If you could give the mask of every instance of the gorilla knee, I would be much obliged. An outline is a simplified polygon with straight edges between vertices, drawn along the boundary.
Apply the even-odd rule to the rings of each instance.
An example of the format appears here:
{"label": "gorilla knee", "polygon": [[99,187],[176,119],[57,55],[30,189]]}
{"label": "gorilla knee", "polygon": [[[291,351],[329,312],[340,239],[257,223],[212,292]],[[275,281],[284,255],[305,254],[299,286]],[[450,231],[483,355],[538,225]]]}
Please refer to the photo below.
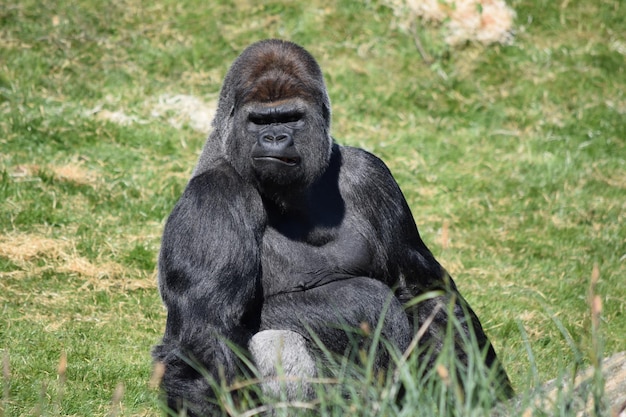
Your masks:
{"label": "gorilla knee", "polygon": [[305,338],[296,332],[285,330],[265,330],[253,335],[248,347],[257,368],[259,375],[262,379],[262,389],[264,394],[279,398],[285,398],[289,400],[307,398],[312,398],[314,393],[313,386],[306,380],[316,375],[315,362],[307,348]]}

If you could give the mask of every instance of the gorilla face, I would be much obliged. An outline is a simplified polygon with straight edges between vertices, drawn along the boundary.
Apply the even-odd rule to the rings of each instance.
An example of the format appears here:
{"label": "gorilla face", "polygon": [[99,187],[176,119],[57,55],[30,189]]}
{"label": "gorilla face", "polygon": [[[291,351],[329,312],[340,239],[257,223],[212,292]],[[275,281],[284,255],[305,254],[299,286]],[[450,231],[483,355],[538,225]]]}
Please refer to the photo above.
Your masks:
{"label": "gorilla face", "polygon": [[[251,151],[251,161],[253,170],[260,184],[287,185],[296,182],[302,182],[303,171],[302,157],[298,149],[304,146],[303,132],[306,126],[306,107],[293,102],[288,102],[275,105],[252,105],[247,114],[247,125],[248,135],[255,139]],[[295,143],[297,138],[299,142],[297,148]]]}
{"label": "gorilla face", "polygon": [[248,149],[247,161],[250,165],[252,174],[262,189],[272,189],[273,191],[292,192],[296,189],[302,189],[313,183],[326,169],[330,155],[330,146],[332,142],[321,123],[320,111],[300,98],[267,103],[251,103],[242,110],[245,120],[245,142],[250,145]]}
{"label": "gorilla face", "polygon": [[226,137],[222,137],[225,153],[241,175],[257,184],[261,193],[282,196],[303,191],[318,179],[327,168],[330,158],[332,139],[329,134],[330,124],[330,106],[321,71],[312,56],[305,50],[293,44],[275,40],[258,43],[247,49],[235,62],[226,77],[220,97],[216,119],[216,128],[229,124],[229,129],[220,128]]}

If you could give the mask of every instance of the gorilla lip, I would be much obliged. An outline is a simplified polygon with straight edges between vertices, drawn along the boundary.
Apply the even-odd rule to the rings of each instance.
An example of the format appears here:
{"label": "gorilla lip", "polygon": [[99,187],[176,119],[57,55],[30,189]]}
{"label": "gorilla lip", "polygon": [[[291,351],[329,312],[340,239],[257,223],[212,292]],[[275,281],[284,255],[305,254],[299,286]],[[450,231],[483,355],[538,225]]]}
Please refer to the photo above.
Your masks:
{"label": "gorilla lip", "polygon": [[274,156],[262,156],[260,157],[256,157],[252,158],[256,161],[259,161],[276,162],[289,166],[295,166],[299,164],[300,160],[299,158],[280,157]]}

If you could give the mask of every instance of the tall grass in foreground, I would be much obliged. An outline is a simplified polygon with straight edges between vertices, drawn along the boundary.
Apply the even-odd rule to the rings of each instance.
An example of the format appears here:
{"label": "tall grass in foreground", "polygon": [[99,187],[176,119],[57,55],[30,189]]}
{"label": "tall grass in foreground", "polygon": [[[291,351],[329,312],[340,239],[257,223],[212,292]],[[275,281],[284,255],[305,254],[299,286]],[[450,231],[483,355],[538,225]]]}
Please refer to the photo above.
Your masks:
{"label": "tall grass in foreground", "polygon": [[[604,395],[604,378],[602,372],[602,337],[600,329],[601,301],[594,291],[599,278],[598,268],[594,265],[589,292],[591,339],[588,346],[576,344],[556,315],[552,315],[553,322],[569,345],[575,360],[569,367],[562,369],[557,378],[546,385],[539,381],[536,362],[524,328],[520,323],[519,328],[531,366],[528,370],[528,386],[517,387],[517,396],[510,401],[499,401],[496,377],[484,364],[483,354],[472,344],[467,365],[458,363],[452,349],[452,341],[449,337],[442,352],[433,367],[419,361],[416,346],[424,331],[418,331],[406,353],[394,355],[391,348],[393,367],[389,372],[378,372],[373,365],[376,350],[384,344],[380,339],[380,329],[359,329],[373,339],[368,350],[356,350],[356,362],[324,352],[327,361],[334,361],[333,368],[340,370],[331,377],[306,379],[305,383],[313,385],[317,394],[314,400],[290,400],[284,397],[271,398],[263,394],[261,378],[251,378],[228,385],[212,380],[217,396],[215,402],[224,415],[246,417],[270,413],[274,416],[464,416],[507,416],[512,415],[535,416],[568,416],[583,412],[589,416],[610,416],[610,405]],[[67,355],[62,351],[58,364],[55,384],[42,384],[38,404],[31,410],[24,410],[26,414],[34,416],[58,416],[62,414],[66,385]],[[11,383],[10,352],[4,350],[2,364],[2,395],[0,417],[11,417],[9,388]],[[120,382],[111,396],[111,401],[107,416],[124,415],[123,401],[124,385]],[[157,363],[151,381],[146,381],[146,389],[157,390],[163,370]],[[592,364],[583,381],[574,382],[583,364],[588,361]],[[277,380],[287,383],[294,382],[293,378],[278,376]],[[242,354],[242,359],[253,369],[253,364]],[[170,411],[164,410],[164,414],[175,415]],[[451,326],[457,326],[458,322],[452,321]]]}
{"label": "tall grass in foreground", "polygon": [[[531,366],[528,370],[528,386],[517,387],[517,397],[507,401],[498,401],[498,386],[494,382],[495,375],[484,365],[483,355],[472,342],[468,364],[460,364],[453,353],[450,337],[434,366],[419,362],[416,348],[423,329],[417,332],[410,347],[401,355],[392,355],[393,369],[384,373],[377,371],[373,365],[376,349],[385,343],[380,340],[379,329],[360,329],[360,333],[371,336],[372,342],[367,350],[357,350],[356,362],[324,352],[327,361],[333,362],[333,368],[340,370],[331,377],[307,379],[303,382],[315,386],[315,400],[291,400],[284,397],[271,398],[263,394],[261,378],[251,378],[228,385],[212,380],[217,396],[215,402],[223,415],[245,417],[260,415],[287,416],[494,416],[522,415],[527,416],[607,416],[611,415],[610,405],[604,395],[604,377],[602,373],[602,337],[600,329],[601,301],[594,291],[600,274],[594,265],[589,289],[590,321],[592,336],[588,346],[575,343],[558,318],[553,314],[552,320],[570,346],[575,360],[569,367],[562,369],[557,378],[546,384],[539,381],[536,362],[525,329],[520,323],[519,328]],[[63,352],[59,359],[56,383],[50,386],[42,384],[39,404],[27,414],[35,416],[54,416],[63,415],[61,406],[64,400],[67,363],[67,356]],[[11,381],[8,351],[4,351],[3,356],[1,417],[10,417],[7,406],[11,403],[9,388]],[[107,416],[123,415],[123,400],[124,386],[121,382],[112,394]],[[164,369],[156,363],[153,375],[146,387],[156,391]],[[592,364],[581,380],[576,378],[587,361]],[[278,376],[276,380],[293,384],[294,378]],[[242,354],[242,359],[253,369],[253,364]],[[164,409],[164,414],[176,415]],[[459,322],[453,321],[450,325],[457,326]]]}

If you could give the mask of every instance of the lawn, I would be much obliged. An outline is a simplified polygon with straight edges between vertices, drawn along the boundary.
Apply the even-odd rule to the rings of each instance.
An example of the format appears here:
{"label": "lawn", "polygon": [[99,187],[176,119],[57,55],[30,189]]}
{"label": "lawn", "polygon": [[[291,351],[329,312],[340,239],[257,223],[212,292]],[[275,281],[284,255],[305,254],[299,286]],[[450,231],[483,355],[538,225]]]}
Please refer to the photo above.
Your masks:
{"label": "lawn", "polygon": [[[480,317],[519,393],[578,365],[590,364],[598,350],[592,337],[589,301],[592,272],[597,266],[598,282],[593,291],[601,298],[601,350],[605,356],[625,349],[626,308],[626,6],[621,0],[509,1],[517,13],[513,44],[445,46],[439,28],[419,24],[415,33],[404,31],[390,7],[379,1],[200,1],[78,0],[66,1],[0,0],[0,351],[3,357],[1,416],[51,415],[96,416],[118,413],[129,416],[159,415],[158,391],[150,385],[150,350],[162,334],[166,317],[156,287],[155,263],[164,221],[184,187],[202,147],[223,76],[238,53],[255,40],[271,37],[290,39],[306,47],[322,66],[333,106],[333,135],[339,143],[366,148],[383,159],[396,177],[410,205],[424,241],[454,277],[459,288]],[[415,36],[432,60],[426,63],[417,49]]]}

